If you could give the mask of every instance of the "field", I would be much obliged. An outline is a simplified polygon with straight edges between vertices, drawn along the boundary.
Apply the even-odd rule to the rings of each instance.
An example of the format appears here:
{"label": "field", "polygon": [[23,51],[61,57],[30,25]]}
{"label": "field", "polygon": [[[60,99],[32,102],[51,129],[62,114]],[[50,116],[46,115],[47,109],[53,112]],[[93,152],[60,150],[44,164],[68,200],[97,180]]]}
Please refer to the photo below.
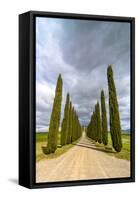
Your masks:
{"label": "field", "polygon": [[[130,134],[124,133],[123,131],[122,135],[123,147],[121,151],[121,152],[118,153],[114,151],[112,152],[107,152],[109,151],[105,152],[112,156],[114,156],[121,159],[130,160]],[[108,139],[108,143],[107,147],[110,147],[108,148],[112,147],[112,143],[110,134],[109,133]],[[103,149],[105,148],[103,144],[100,144],[96,143],[96,146],[100,148],[104,148]]]}

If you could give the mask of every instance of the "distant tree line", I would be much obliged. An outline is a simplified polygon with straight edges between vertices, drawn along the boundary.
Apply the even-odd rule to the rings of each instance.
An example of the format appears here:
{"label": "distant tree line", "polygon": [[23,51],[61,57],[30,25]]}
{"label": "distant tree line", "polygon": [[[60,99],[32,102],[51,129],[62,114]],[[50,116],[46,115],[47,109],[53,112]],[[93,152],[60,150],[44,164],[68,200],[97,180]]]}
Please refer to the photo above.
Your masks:
{"label": "distant tree line", "polygon": [[[57,83],[56,87],[54,100],[53,105],[53,107],[50,120],[49,130],[48,135],[47,146],[46,148],[42,148],[44,153],[47,154],[53,153],[56,151],[57,147],[58,139],[58,135],[60,123],[61,113],[62,95],[62,89],[63,83],[62,78],[60,73],[59,76],[57,80]],[[64,115],[61,127],[61,145],[63,146],[71,143],[78,139],[81,135],[81,127],[77,113],[71,102],[69,92],[67,95],[66,102],[64,110]]]}
{"label": "distant tree line", "polygon": [[[115,84],[113,76],[113,72],[112,67],[113,66],[109,65],[107,71],[108,88],[109,100],[109,105],[110,125],[110,131],[112,142],[113,148],[118,152],[120,152],[122,148],[121,128],[119,110]],[[87,127],[87,136],[99,143],[104,143],[102,144],[107,145],[108,143],[108,125],[107,120],[106,107],[104,91],[102,89],[101,94],[101,116],[100,113],[100,106],[98,101],[96,104],[89,123]]]}

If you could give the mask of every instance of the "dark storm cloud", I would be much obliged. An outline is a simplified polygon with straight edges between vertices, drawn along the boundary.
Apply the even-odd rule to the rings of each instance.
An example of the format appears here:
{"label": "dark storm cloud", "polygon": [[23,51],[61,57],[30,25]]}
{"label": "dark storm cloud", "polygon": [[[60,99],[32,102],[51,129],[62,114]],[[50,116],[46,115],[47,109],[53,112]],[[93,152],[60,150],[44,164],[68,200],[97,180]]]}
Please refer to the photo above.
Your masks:
{"label": "dark storm cloud", "polygon": [[113,64],[114,76],[118,98],[121,122],[123,129],[130,129],[130,27],[129,23],[109,22],[74,20],[54,19],[38,18],[37,25],[37,47],[36,45],[37,53],[36,59],[37,71],[36,77],[38,85],[37,90],[37,128],[43,129],[49,126],[49,123],[52,107],[57,76],[61,72],[63,80],[62,118],[63,116],[66,94],[68,92],[70,93],[73,104],[77,112],[82,125],[87,125],[89,122],[91,114],[97,101],[100,100],[100,93],[103,88],[104,90],[106,99],[108,122],[109,120],[107,74],[107,67],[109,64]]}
{"label": "dark storm cloud", "polygon": [[87,22],[83,20],[77,22],[73,20],[67,21],[62,22],[62,30],[59,36],[59,42],[63,57],[66,63],[68,63],[73,66],[78,70],[82,70],[85,72],[89,72],[96,67],[103,65],[113,64],[124,57],[128,61],[129,57],[128,54],[130,47],[130,40],[129,24],[125,23],[107,22],[102,22],[92,21],[94,22],[89,21]]}

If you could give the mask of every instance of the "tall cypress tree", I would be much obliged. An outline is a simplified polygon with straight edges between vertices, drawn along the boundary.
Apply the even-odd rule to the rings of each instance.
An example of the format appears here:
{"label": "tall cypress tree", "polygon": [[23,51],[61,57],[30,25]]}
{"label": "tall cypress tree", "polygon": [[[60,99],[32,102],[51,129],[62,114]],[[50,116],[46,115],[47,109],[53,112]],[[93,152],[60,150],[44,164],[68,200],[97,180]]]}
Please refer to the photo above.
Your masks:
{"label": "tall cypress tree", "polygon": [[49,154],[50,153],[54,153],[57,147],[58,132],[59,128],[61,112],[62,93],[62,78],[60,73],[58,77],[55,93],[55,96],[53,106],[52,113],[51,115],[49,128],[48,139],[47,147],[45,153]]}
{"label": "tall cypress tree", "polygon": [[73,140],[74,142],[77,138],[77,115],[75,110],[74,112],[74,116],[73,129]]}
{"label": "tall cypress tree", "polygon": [[71,142],[72,128],[72,103],[70,100],[69,113],[69,125],[67,139],[67,144],[70,144]]}
{"label": "tall cypress tree", "polygon": [[90,137],[90,121],[87,127],[87,136]]}
{"label": "tall cypress tree", "polygon": [[66,144],[67,140],[68,133],[69,129],[69,106],[70,102],[69,104],[70,100],[70,97],[68,92],[66,99],[66,102],[64,110],[64,117],[62,122],[61,131],[61,144],[62,146]]}
{"label": "tall cypress tree", "polygon": [[94,120],[93,118],[94,123],[93,121],[94,136],[94,139],[97,143],[98,139],[98,135],[97,122],[97,114],[96,110],[97,112],[96,107],[95,105],[94,117],[93,115]]}
{"label": "tall cypress tree", "polygon": [[80,138],[82,134],[82,129],[79,119],[79,117],[77,115],[78,119],[78,138]]}
{"label": "tall cypress tree", "polygon": [[92,122],[92,118],[93,116],[92,114],[91,119],[87,127],[87,136],[91,138],[92,138],[91,135]]}
{"label": "tall cypress tree", "polygon": [[96,124],[95,115],[95,111],[93,111],[92,120],[91,130],[92,134],[92,139],[95,140],[96,140]]}
{"label": "tall cypress tree", "polygon": [[71,138],[71,144],[73,141],[73,137],[74,125],[73,126],[74,120],[74,107],[73,105],[72,112],[72,125]]}
{"label": "tall cypress tree", "polygon": [[98,140],[98,125],[97,121],[98,123],[97,118],[97,104],[95,105],[94,118],[94,124],[95,138],[96,143]]}
{"label": "tall cypress tree", "polygon": [[100,112],[99,102],[97,102],[96,107],[96,113],[97,127],[97,139],[98,143],[101,143],[102,141],[101,129],[101,125]]}
{"label": "tall cypress tree", "polygon": [[113,66],[109,65],[107,71],[108,86],[109,92],[109,104],[110,120],[110,130],[112,141],[113,146],[116,151],[119,152],[120,152],[122,148],[122,144],[121,129],[120,118],[118,104],[117,96],[116,91],[115,84],[113,76],[113,72],[112,67]]}
{"label": "tall cypress tree", "polygon": [[105,99],[104,92],[102,89],[101,94],[101,104],[102,118],[102,141],[104,145],[107,145],[108,143],[108,132],[107,123],[106,108]]}
{"label": "tall cypress tree", "polygon": [[73,141],[77,140],[76,139],[76,111],[74,111],[74,116],[73,129],[74,133],[73,131]]}

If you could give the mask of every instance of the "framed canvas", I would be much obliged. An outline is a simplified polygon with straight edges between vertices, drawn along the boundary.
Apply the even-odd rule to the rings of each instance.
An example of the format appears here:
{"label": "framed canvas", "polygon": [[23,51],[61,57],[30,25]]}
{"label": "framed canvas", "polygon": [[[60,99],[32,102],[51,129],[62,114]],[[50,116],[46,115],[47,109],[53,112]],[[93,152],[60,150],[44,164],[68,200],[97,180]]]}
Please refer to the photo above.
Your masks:
{"label": "framed canvas", "polygon": [[33,188],[83,185],[112,183],[135,182],[135,19],[131,17],[100,16],[92,15],[45,12],[31,11],[19,15],[19,184],[26,187]]}

